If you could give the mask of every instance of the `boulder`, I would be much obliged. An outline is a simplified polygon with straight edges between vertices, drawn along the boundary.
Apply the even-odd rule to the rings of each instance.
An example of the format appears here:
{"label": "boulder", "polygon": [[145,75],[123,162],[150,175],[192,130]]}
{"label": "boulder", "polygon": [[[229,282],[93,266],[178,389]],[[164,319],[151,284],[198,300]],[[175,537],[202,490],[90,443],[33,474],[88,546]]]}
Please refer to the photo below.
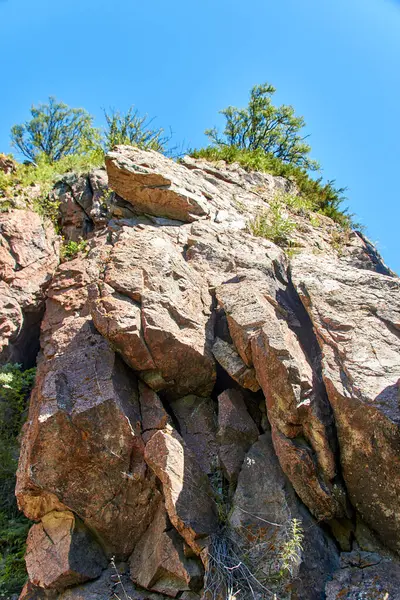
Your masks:
{"label": "boulder", "polygon": [[43,516],[40,523],[32,526],[28,535],[25,559],[30,582],[38,587],[60,590],[73,585],[97,578],[108,564],[100,547],[84,525],[69,511],[58,512],[54,511]]}
{"label": "boulder", "polygon": [[394,550],[400,551],[400,459],[399,455],[400,433],[399,385],[400,367],[400,279],[350,267],[337,260],[322,259],[301,255],[293,263],[292,278],[301,299],[311,318],[322,353],[322,374],[334,413],[340,449],[340,457],[343,475],[351,502],[367,524],[381,536],[382,540]]}
{"label": "boulder", "polygon": [[243,395],[241,390],[229,389],[218,396],[218,428],[219,456],[222,467],[227,478],[230,482],[235,483],[242,466],[243,460],[247,451],[253,443],[257,440],[259,433],[258,429],[247,410]]}
{"label": "boulder", "polygon": [[185,544],[183,540],[169,522],[164,504],[160,503],[158,510],[152,522],[146,532],[137,545],[130,559],[130,568],[132,580],[140,586],[175,598],[181,592],[195,588],[200,589],[203,584],[203,571],[202,566],[198,559],[185,557]]}
{"label": "boulder", "polygon": [[174,219],[185,222],[190,222],[198,218],[205,217],[209,214],[207,199],[190,185],[189,172],[186,168],[169,160],[153,150],[145,152],[132,146],[118,146],[115,151],[106,154],[106,165],[110,186],[118,195],[131,204],[137,212]]}
{"label": "boulder", "polygon": [[0,153],[0,171],[1,171],[7,175],[16,172],[16,162],[10,157],[2,153]]}
{"label": "boulder", "polygon": [[182,254],[182,242],[160,229],[153,227],[137,227],[132,228],[124,227],[117,232],[103,274],[104,281],[91,285],[91,313],[96,327],[101,334],[112,343],[125,360],[151,388],[157,391],[165,389],[171,397],[181,397],[191,393],[208,397],[215,382],[215,365],[211,350],[213,333],[210,312],[211,298],[204,282],[196,272],[187,265]]}
{"label": "boulder", "polygon": [[212,351],[215,358],[221,366],[230,376],[235,381],[242,387],[250,390],[254,392],[258,391],[260,388],[254,369],[248,367],[236,351],[233,345],[217,337],[213,345]]}
{"label": "boulder", "polygon": [[173,525],[196,554],[200,553],[207,543],[207,538],[215,529],[217,525],[216,507],[209,481],[196,459],[183,440],[176,432],[169,428],[154,434],[145,446],[145,460],[162,483],[166,509],[170,520]]}

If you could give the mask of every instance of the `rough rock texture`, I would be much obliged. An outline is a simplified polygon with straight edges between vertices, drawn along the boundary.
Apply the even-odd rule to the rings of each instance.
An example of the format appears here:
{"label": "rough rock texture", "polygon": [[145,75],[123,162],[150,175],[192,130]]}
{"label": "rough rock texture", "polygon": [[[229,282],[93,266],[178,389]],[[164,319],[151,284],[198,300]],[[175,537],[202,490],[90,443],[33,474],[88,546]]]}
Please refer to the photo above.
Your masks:
{"label": "rough rock texture", "polygon": [[44,515],[40,523],[32,526],[27,539],[26,564],[30,581],[35,585],[43,588],[60,589],[99,577],[103,569],[107,566],[107,562],[101,549],[82,523],[70,511],[53,511]]}
{"label": "rough rock texture", "polygon": [[0,357],[3,362],[11,361],[21,363],[26,367],[33,365],[38,349],[37,338],[43,311],[46,290],[58,263],[59,242],[52,226],[43,223],[39,215],[30,211],[14,210],[0,214]]}
{"label": "rough rock texture", "polygon": [[77,514],[100,538],[107,552],[126,557],[151,521],[159,496],[154,477],[149,471],[143,458],[144,446],[140,433],[140,414],[137,381],[90,322],[87,301],[87,288],[91,275],[87,269],[94,264],[76,259],[61,265],[51,285],[45,318],[42,325],[42,356],[39,363],[35,388],[32,395],[30,410],[18,472],[17,497],[20,506],[29,518],[38,519],[61,503]]}
{"label": "rough rock texture", "polygon": [[258,429],[247,410],[243,395],[239,390],[229,389],[218,396],[218,427],[219,454],[221,465],[229,482],[235,482],[241,469],[246,452],[252,444],[257,440],[259,433]]}
{"label": "rough rock texture", "polygon": [[196,554],[200,553],[206,543],[207,536],[214,532],[217,525],[216,508],[211,487],[207,478],[196,459],[183,440],[177,433],[170,430],[159,430],[148,442],[145,449],[145,458],[147,462],[162,483],[166,509],[171,522]]}
{"label": "rough rock texture", "polygon": [[[14,210],[0,215],[0,285],[2,362],[29,357],[23,364],[34,364],[42,315],[37,378],[23,435],[17,489],[19,507],[34,521],[27,559],[31,580],[22,593],[23,600],[123,600],[122,583],[129,598],[201,600],[204,572],[208,586],[217,548],[230,549],[233,537],[243,545],[237,564],[245,564],[250,553],[267,588],[272,586],[279,600],[316,600],[367,597],[378,582],[385,600],[397,593],[398,558],[388,550],[400,551],[399,387],[400,373],[400,290],[398,278],[386,267],[369,241],[357,232],[344,232],[327,217],[294,213],[296,253],[291,259],[274,242],[249,234],[248,223],[279,193],[298,193],[293,183],[267,174],[246,172],[238,166],[186,158],[178,164],[156,153],[118,146],[107,158],[107,170],[99,169],[85,176],[67,174],[52,192],[60,204],[59,224],[66,240],[88,239],[88,253],[58,266],[57,237],[34,213]],[[283,550],[291,547],[294,523],[301,523],[304,547],[277,578]],[[75,525],[49,550],[44,524],[56,516],[64,528],[68,519]],[[94,575],[91,546],[93,538],[107,557],[115,556],[116,565]],[[379,556],[373,564],[356,563],[354,552],[368,551]],[[236,598],[246,600],[251,588],[241,580]],[[225,568],[220,590],[229,589]],[[339,568],[339,546],[346,553]],[[84,539],[75,549],[81,531]]]}
{"label": "rough rock texture", "polygon": [[16,171],[16,164],[14,160],[8,156],[2,153],[0,153],[0,171],[1,171],[6,174],[10,174]]}
{"label": "rough rock texture", "polygon": [[396,550],[400,550],[400,460],[399,455],[400,431],[399,388],[400,356],[400,283],[398,279],[353,268],[335,261],[302,257],[294,261],[292,277],[301,299],[311,317],[322,352],[323,377],[334,414],[340,447],[340,455],[343,475],[352,504],[360,513],[366,523],[381,535],[384,542]]}
{"label": "rough rock texture", "polygon": [[292,598],[298,600],[319,600],[323,595],[326,581],[339,565],[338,552],[334,544],[316,525],[309,512],[302,506],[282,471],[273,448],[271,434],[261,435],[246,455],[233,500],[233,508],[230,518],[230,524],[239,536],[239,543],[245,543],[250,560],[263,565],[264,573],[276,575],[280,568],[279,557],[288,538],[292,520],[298,520],[304,533],[299,559],[294,566],[294,581],[290,588]]}
{"label": "rough rock texture", "polygon": [[193,589],[201,589],[203,585],[203,571],[200,560],[185,556],[185,545],[183,540],[169,522],[164,504],[161,503],[153,521],[136,547],[131,557],[130,562],[131,575],[134,582],[143,587],[175,598],[182,591]]}
{"label": "rough rock texture", "polygon": [[396,599],[399,597],[400,585],[400,565],[377,554],[365,552],[356,551],[351,553],[343,553],[341,560],[340,569],[334,573],[333,578],[326,586],[326,600],[357,600],[361,599],[376,600],[383,600]]}
{"label": "rough rock texture", "polygon": [[180,432],[187,445],[196,457],[199,464],[206,473],[210,474],[217,465],[218,444],[216,439],[217,427],[217,420],[214,402],[209,398],[203,398],[192,395],[170,402],[170,406],[179,426]]}

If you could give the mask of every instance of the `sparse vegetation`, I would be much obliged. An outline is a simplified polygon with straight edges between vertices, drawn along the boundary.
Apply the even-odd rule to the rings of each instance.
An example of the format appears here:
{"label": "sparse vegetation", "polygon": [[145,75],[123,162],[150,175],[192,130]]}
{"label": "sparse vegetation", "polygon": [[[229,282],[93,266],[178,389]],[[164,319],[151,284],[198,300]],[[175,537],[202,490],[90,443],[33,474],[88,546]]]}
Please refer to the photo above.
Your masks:
{"label": "sparse vegetation", "polygon": [[131,106],[126,113],[122,113],[113,109],[108,112],[104,111],[106,122],[106,127],[104,135],[104,146],[106,151],[110,150],[116,145],[133,145],[145,150],[154,150],[158,152],[165,153],[167,144],[171,136],[165,136],[163,128],[153,129],[150,127],[154,119],[148,119],[147,115],[141,116],[137,110]]}
{"label": "sparse vegetation", "polygon": [[0,597],[7,597],[11,594],[20,591],[26,579],[26,575],[24,559],[25,541],[30,522],[18,511],[14,494],[15,482],[15,474],[17,466],[19,450],[18,437],[25,417],[27,400],[34,381],[35,369],[21,371],[21,365],[15,364],[6,364],[0,368],[0,486],[1,490],[0,501]]}
{"label": "sparse vegetation", "polygon": [[214,162],[222,160],[228,163],[237,163],[248,171],[257,171],[269,173],[275,176],[281,176],[295,183],[301,196],[313,212],[324,214],[331,218],[344,228],[352,225],[352,216],[348,214],[346,210],[341,208],[345,198],[344,193],[346,188],[337,188],[334,181],[323,182],[322,177],[312,178],[306,170],[295,165],[284,163],[279,159],[260,150],[246,150],[231,146],[210,146],[203,149],[190,151],[191,157],[200,158]]}
{"label": "sparse vegetation", "polygon": [[282,202],[278,199],[275,199],[270,202],[270,208],[261,212],[248,223],[249,230],[253,235],[266,238],[281,246],[285,246],[289,244],[290,238],[290,234],[296,229],[296,223],[291,219]]}
{"label": "sparse vegetation", "polygon": [[87,241],[82,239],[78,241],[73,241],[71,240],[63,244],[60,251],[60,255],[63,260],[66,261],[70,260],[76,257],[79,252],[85,252],[87,249]]}

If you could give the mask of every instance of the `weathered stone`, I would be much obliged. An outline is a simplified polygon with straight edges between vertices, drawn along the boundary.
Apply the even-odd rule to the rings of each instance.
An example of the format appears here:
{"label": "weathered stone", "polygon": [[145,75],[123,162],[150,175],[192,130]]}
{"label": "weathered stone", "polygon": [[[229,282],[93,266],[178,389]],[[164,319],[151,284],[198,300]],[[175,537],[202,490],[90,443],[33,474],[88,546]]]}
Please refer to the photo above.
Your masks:
{"label": "weathered stone", "polygon": [[145,443],[159,430],[166,428],[167,424],[170,423],[170,418],[163,406],[158,396],[155,392],[142,382],[139,382],[139,396],[141,412],[142,426],[142,437]]}
{"label": "weathered stone", "polygon": [[180,432],[185,442],[196,457],[199,464],[206,473],[210,474],[216,465],[216,459],[218,452],[218,444],[216,438],[217,429],[216,422],[217,420],[214,402],[210,399],[191,395],[171,402],[170,407],[179,425]]}
{"label": "weathered stone", "polygon": [[[246,281],[226,284],[217,288],[217,297],[227,316],[230,333],[237,350],[245,363],[250,367],[254,365],[257,378],[265,395],[269,420],[279,434],[274,435],[275,446],[282,467],[290,479],[300,497],[318,519],[329,519],[344,515],[345,493],[336,478],[337,470],[334,453],[334,432],[330,407],[316,370],[300,342],[299,335],[303,327],[309,324],[299,322],[296,303],[286,286],[260,279],[250,284]],[[307,463],[307,473],[313,484],[303,478],[305,459]],[[300,445],[294,438],[301,438]]]}
{"label": "weathered stone", "polygon": [[398,382],[400,374],[400,284],[399,279],[349,267],[341,262],[300,255],[294,262],[292,277],[301,299],[311,317],[322,352],[323,377],[335,417],[339,442],[342,470],[351,502],[357,508],[365,522],[381,536],[384,543],[400,552],[400,419]]}
{"label": "weathered stone", "polygon": [[58,263],[59,242],[52,225],[43,224],[38,214],[23,210],[13,210],[0,215],[0,359],[5,362],[20,362],[25,366],[32,366],[38,349],[37,341],[44,304],[45,292]]}
{"label": "weathered stone", "polygon": [[198,559],[186,558],[184,548],[184,541],[169,523],[164,504],[160,503],[158,510],[152,522],[146,532],[137,545],[130,559],[131,576],[134,582],[144,588],[170,596],[175,597],[182,591],[201,588],[203,581],[202,566]]}
{"label": "weathered stone", "polygon": [[236,482],[239,473],[246,453],[252,444],[257,440],[259,433],[258,429],[247,410],[242,393],[239,390],[229,389],[218,396],[218,440],[220,445],[219,452],[220,461],[227,478],[231,482]]}
{"label": "weathered stone", "polygon": [[216,508],[211,489],[208,479],[199,465],[195,457],[178,434],[170,430],[156,432],[146,445],[145,452],[146,461],[162,483],[166,509],[171,522],[195,553],[199,554],[206,543],[206,538],[215,530],[217,523]]}
{"label": "weathered stone", "polygon": [[70,512],[61,512],[53,511],[43,516],[41,522],[32,526],[27,539],[26,564],[29,577],[32,584],[44,588],[53,588],[58,590],[93,579],[96,579],[108,564],[100,547],[82,523]]}
{"label": "weathered stone", "polygon": [[98,334],[88,316],[86,287],[97,272],[92,262],[77,259],[61,266],[50,287],[41,340],[43,356],[39,362],[36,383],[32,396],[28,423],[22,443],[22,451],[18,470],[17,495],[20,507],[30,519],[39,519],[48,511],[65,506],[74,511],[99,538],[108,552],[121,556],[129,555],[151,521],[159,496],[154,478],[143,459],[144,445],[140,435],[140,413],[137,385],[132,374],[111,349],[107,341]]}
{"label": "weathered stone", "polygon": [[377,600],[387,600],[391,599],[395,600],[399,597],[400,583],[400,565],[377,554],[372,553],[356,551],[348,554],[342,554],[341,559],[341,568],[334,573],[332,581],[329,581],[326,586],[326,600],[356,600],[360,599]]}
{"label": "weathered stone", "polygon": [[[200,193],[186,185],[187,169],[162,157],[154,151],[145,152],[130,146],[119,146],[116,150],[107,154],[106,159],[106,164],[110,187],[121,197],[132,204],[137,212],[175,219],[185,222],[189,222],[201,217],[208,215],[207,201]],[[163,174],[159,173],[161,167]]]}
{"label": "weathered stone", "polygon": [[260,388],[254,369],[248,368],[233,346],[219,338],[216,338],[212,350],[214,356],[218,362],[222,367],[241,387],[249,389],[254,392],[258,391]]}
{"label": "weathered stone", "polygon": [[[278,580],[278,586],[286,583],[274,577],[282,566],[280,557],[286,542],[291,540],[294,545],[301,543],[302,548],[297,547],[298,557],[292,564],[293,576],[290,586],[291,598],[298,600],[318,600],[323,596],[326,580],[338,567],[339,560],[335,544],[330,541],[297,498],[290,484],[282,472],[272,444],[271,433],[261,435],[246,455],[239,477],[236,491],[233,500],[233,509],[229,519],[230,525],[236,533],[239,546],[243,550],[248,565],[258,566],[267,578],[269,588]],[[304,537],[302,541],[293,539],[292,529],[293,519],[297,519]],[[277,597],[281,597],[281,588],[277,589]]]}
{"label": "weathered stone", "polygon": [[190,393],[207,396],[211,391],[215,381],[215,364],[211,353],[212,325],[209,321],[209,307],[205,307],[206,297],[211,305],[211,298],[204,283],[197,273],[187,265],[182,255],[182,243],[156,228],[124,228],[117,235],[109,255],[104,273],[104,283],[91,286],[91,310],[95,326],[118,350],[129,365],[137,371],[146,383],[156,391],[166,388],[171,396],[180,397]]}

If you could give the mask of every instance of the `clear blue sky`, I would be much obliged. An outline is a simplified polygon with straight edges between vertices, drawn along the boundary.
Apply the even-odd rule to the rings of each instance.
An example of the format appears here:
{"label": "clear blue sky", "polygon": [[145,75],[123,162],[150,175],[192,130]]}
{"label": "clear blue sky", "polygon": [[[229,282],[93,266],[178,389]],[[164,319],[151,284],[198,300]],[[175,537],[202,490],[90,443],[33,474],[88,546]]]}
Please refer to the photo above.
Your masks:
{"label": "clear blue sky", "polygon": [[305,117],[314,157],[323,165],[325,178],[334,178],[339,186],[348,186],[349,207],[367,227],[367,235],[376,242],[388,265],[400,273],[399,230],[400,218],[399,187],[400,135],[400,0],[184,0],[113,0],[35,0],[0,0],[0,45],[1,67],[0,120],[0,151],[10,151],[9,130],[12,125],[26,120],[31,103],[44,102],[50,94],[72,106],[82,106],[95,115],[98,125],[102,124],[102,106],[125,110],[133,103],[142,112],[157,117],[156,124],[173,130],[176,140],[193,147],[205,144],[203,129],[221,123],[216,112],[228,105],[246,105],[249,88],[254,84],[269,81],[277,87],[276,102],[291,104]]}

